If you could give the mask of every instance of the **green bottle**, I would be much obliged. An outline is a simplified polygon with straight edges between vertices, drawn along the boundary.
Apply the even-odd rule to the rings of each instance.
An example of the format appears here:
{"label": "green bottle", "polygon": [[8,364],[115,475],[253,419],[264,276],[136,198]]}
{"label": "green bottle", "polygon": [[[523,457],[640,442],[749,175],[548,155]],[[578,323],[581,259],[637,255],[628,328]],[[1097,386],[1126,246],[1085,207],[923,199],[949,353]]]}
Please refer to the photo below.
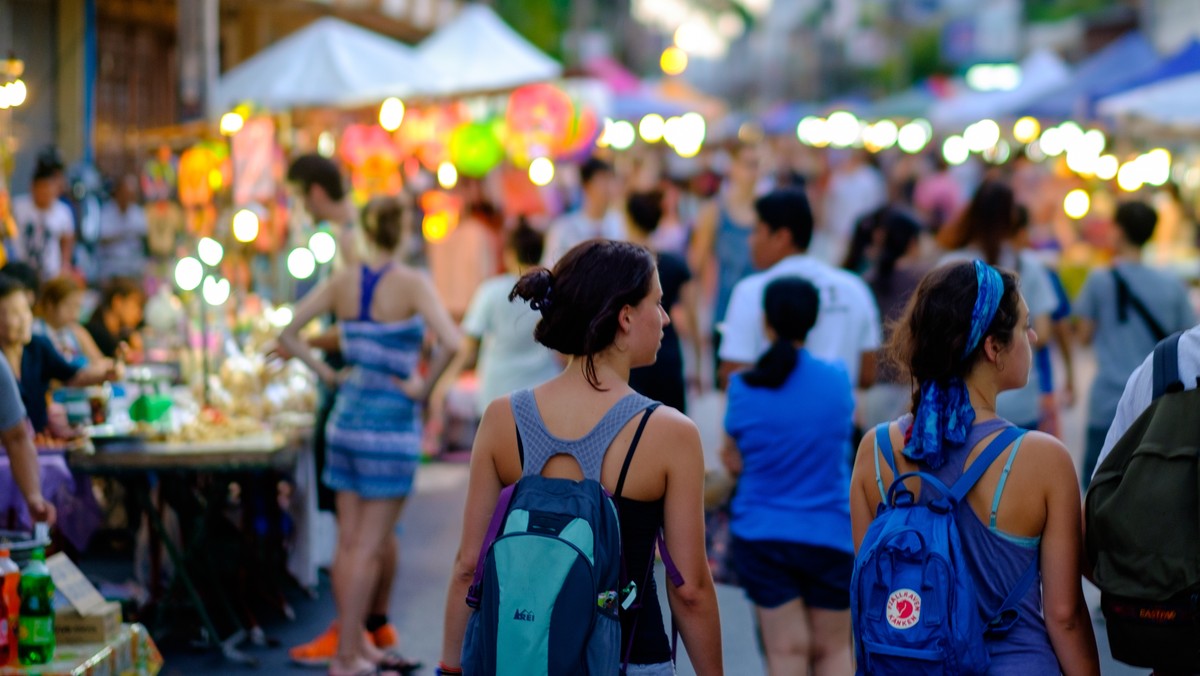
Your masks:
{"label": "green bottle", "polygon": [[45,664],[52,661],[56,646],[53,601],[55,587],[46,565],[44,548],[33,550],[31,561],[22,572],[19,585],[20,605],[20,616],[18,622],[18,655],[21,665],[36,665]]}

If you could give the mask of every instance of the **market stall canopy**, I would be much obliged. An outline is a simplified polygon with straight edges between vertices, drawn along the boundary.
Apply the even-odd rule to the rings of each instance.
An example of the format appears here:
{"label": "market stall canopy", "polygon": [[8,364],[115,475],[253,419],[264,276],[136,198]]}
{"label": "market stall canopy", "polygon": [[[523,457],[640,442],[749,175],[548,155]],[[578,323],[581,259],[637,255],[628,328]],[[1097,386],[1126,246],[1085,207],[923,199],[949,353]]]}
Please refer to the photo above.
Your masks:
{"label": "market stall canopy", "polygon": [[517,33],[489,8],[478,4],[472,4],[463,8],[457,16],[418,45],[415,52],[426,70],[437,76],[433,94],[447,96],[491,92],[514,88],[526,84],[557,79],[562,73],[561,65],[540,51]]}
{"label": "market stall canopy", "polygon": [[957,130],[982,119],[999,118],[1011,116],[1040,98],[1067,85],[1071,76],[1070,68],[1055,53],[1045,50],[1039,50],[1029,55],[1020,63],[1022,76],[1020,84],[1012,90],[991,92],[968,92],[934,105],[930,112],[931,121],[940,128]]}
{"label": "market stall canopy", "polygon": [[1102,115],[1117,117],[1129,117],[1169,126],[1181,126],[1200,128],[1200,71],[1134,89],[1101,100],[1097,107]]}
{"label": "market stall canopy", "polygon": [[1159,65],[1159,58],[1153,47],[1141,32],[1134,31],[1117,39],[1083,61],[1077,66],[1068,85],[1032,103],[1020,111],[1021,114],[1050,119],[1092,118],[1094,103],[1093,96],[1099,92],[1123,86],[1147,75]]}
{"label": "market stall canopy", "polygon": [[432,76],[406,45],[387,37],[332,17],[324,17],[276,42],[226,73],[220,78],[212,104],[214,113],[218,114],[244,102],[251,102],[272,110],[284,110],[297,107],[350,106],[373,104],[389,96],[405,96],[423,92],[432,87]]}
{"label": "market stall canopy", "polygon": [[924,117],[937,100],[935,95],[927,87],[919,85],[873,102],[868,108],[868,117],[872,119],[891,118],[903,118],[907,119]]}
{"label": "market stall canopy", "polygon": [[1200,41],[1193,40],[1179,51],[1162,61],[1153,69],[1137,78],[1122,84],[1107,87],[1095,94],[1097,100],[1156,83],[1174,79],[1181,76],[1200,72]]}

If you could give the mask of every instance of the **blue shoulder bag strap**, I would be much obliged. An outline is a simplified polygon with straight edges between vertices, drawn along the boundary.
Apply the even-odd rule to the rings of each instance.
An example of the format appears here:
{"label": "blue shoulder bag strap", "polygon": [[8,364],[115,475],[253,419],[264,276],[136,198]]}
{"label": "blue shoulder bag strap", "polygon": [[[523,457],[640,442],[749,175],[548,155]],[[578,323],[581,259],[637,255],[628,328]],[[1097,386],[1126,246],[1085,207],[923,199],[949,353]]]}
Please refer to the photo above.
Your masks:
{"label": "blue shoulder bag strap", "polygon": [[1158,343],[1154,349],[1152,365],[1153,371],[1153,399],[1156,400],[1167,393],[1181,391],[1185,388],[1179,375],[1178,356],[1178,348],[1182,332],[1177,332]]}
{"label": "blue shoulder bag strap", "polygon": [[[976,459],[951,489],[954,499],[960,503],[974,487],[994,461],[1011,445],[1023,437],[1027,431],[1014,426],[1002,430]],[[1039,556],[1035,556],[1021,577],[1011,590],[989,622],[986,632],[988,636],[1004,635],[1015,625],[1019,615],[1018,605],[1039,578],[1040,568]]]}
{"label": "blue shoulder bag strap", "polygon": [[879,460],[882,455],[891,471],[894,482],[899,475],[894,456],[894,450],[890,436],[890,422],[884,422],[875,427],[875,447],[874,460],[876,481],[881,497],[881,505],[887,503],[888,489],[883,485]]}

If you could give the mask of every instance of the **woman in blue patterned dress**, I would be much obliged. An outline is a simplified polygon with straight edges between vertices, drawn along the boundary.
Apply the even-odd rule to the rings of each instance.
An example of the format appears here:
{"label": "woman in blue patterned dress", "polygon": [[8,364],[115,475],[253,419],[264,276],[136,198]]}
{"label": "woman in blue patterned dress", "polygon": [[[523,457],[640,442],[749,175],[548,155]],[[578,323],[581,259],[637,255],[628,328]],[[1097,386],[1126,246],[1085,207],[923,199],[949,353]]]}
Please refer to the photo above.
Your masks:
{"label": "woman in blue patterned dress", "polygon": [[[440,302],[427,276],[398,261],[405,210],[398,200],[387,198],[371,201],[363,211],[364,253],[361,266],[344,268],[310,292],[296,307],[293,321],[280,337],[281,345],[315,371],[325,384],[338,387],[337,401],[327,425],[327,463],[323,479],[336,493],[339,536],[332,574],[340,637],[336,656],[329,665],[330,676],[384,673],[406,672],[413,666],[381,653],[364,638],[364,622],[378,570],[377,551],[392,531],[411,487],[420,455],[421,430],[417,404],[427,396],[427,386],[417,372],[427,325],[442,348],[428,381],[433,383],[460,341],[458,328]],[[338,318],[341,350],[348,366],[338,373],[306,348],[298,335],[304,326],[332,311]]]}

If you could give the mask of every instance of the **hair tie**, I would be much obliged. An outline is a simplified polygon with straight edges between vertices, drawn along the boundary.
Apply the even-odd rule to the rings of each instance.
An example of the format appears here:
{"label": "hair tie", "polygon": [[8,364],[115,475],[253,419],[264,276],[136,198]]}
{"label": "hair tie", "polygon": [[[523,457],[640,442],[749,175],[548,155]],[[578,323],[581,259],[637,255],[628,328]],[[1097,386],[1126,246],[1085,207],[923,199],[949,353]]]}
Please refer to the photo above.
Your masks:
{"label": "hair tie", "polygon": [[[916,409],[909,441],[903,453],[912,460],[923,462],[935,470],[945,463],[944,442],[959,445],[964,444],[976,416],[963,378],[953,377],[944,383],[929,381],[922,384],[920,400]],[[965,359],[977,349],[996,315],[1003,295],[1003,279],[996,269],[980,260],[974,260],[977,282],[977,294],[973,308],[968,339],[960,359]]]}
{"label": "hair tie", "polygon": [[552,304],[550,296],[552,289],[552,285],[547,285],[546,290],[540,299],[533,299],[529,301],[530,308],[536,311],[543,311],[550,308]]}

